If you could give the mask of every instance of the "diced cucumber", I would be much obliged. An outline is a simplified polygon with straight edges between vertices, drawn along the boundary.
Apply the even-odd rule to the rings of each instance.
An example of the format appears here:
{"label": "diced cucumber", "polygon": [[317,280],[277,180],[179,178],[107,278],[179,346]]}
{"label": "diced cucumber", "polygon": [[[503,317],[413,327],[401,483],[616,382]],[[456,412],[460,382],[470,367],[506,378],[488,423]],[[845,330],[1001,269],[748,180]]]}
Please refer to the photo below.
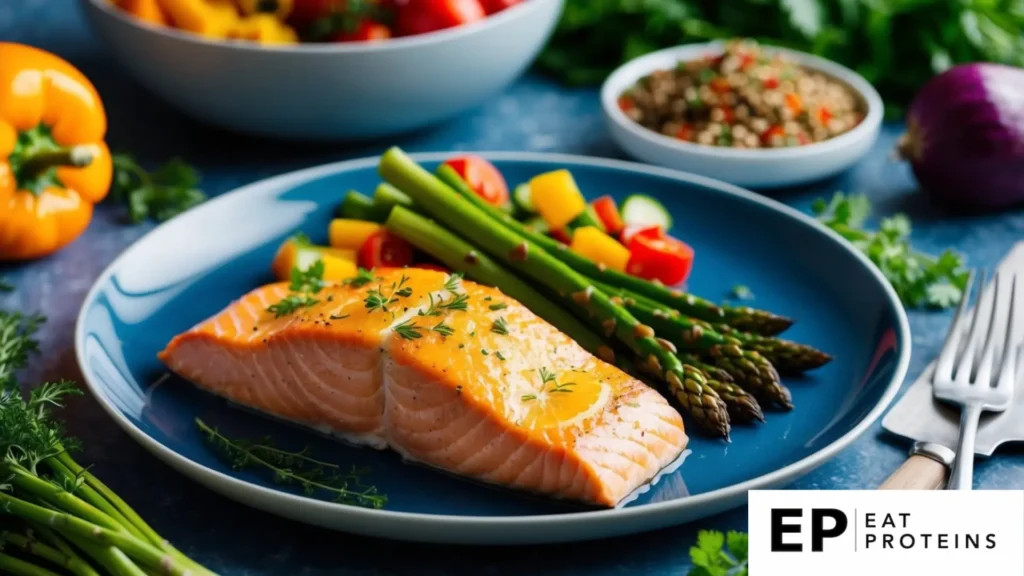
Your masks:
{"label": "diced cucumber", "polygon": [[526,220],[524,224],[525,227],[537,233],[547,235],[550,231],[549,226],[543,218],[539,216],[535,216]]}
{"label": "diced cucumber", "polygon": [[641,194],[635,194],[626,198],[621,207],[621,216],[626,226],[660,226],[664,231],[668,231],[673,223],[670,213],[659,201],[649,196]]}
{"label": "diced cucumber", "polygon": [[592,205],[588,204],[585,210],[578,215],[568,226],[569,230],[574,230],[577,228],[588,226],[594,227],[606,233],[606,229],[603,223],[597,215]]}
{"label": "diced cucumber", "polygon": [[518,211],[525,214],[537,214],[533,204],[531,196],[530,188],[528,183],[522,183],[513,189],[512,202],[516,209]]}

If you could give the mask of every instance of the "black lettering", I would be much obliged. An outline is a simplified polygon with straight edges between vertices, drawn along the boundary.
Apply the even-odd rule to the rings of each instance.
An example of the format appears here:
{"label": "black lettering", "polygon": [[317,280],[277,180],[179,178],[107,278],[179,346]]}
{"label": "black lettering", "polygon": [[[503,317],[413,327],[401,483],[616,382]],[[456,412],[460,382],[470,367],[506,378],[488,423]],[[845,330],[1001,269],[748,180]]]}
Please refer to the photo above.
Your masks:
{"label": "black lettering", "polygon": [[966,534],[965,536],[966,542],[965,547],[968,548],[978,549],[980,545],[980,534]]}
{"label": "black lettering", "polygon": [[891,514],[886,513],[885,517],[882,523],[882,528],[896,528],[895,522]]}
{"label": "black lettering", "polygon": [[929,547],[929,539],[932,535],[929,533],[921,534],[921,536],[924,544],[923,548],[928,549]]}
{"label": "black lettering", "polygon": [[948,534],[938,534],[938,549],[948,549]]}
{"label": "black lettering", "polygon": [[774,552],[803,552],[802,544],[798,543],[783,543],[783,535],[787,533],[792,533],[799,534],[802,528],[796,524],[788,524],[784,523],[784,519],[789,518],[802,518],[802,509],[797,509],[787,508],[785,509],[772,509],[771,514],[771,550]]}
{"label": "black lettering", "polygon": [[899,516],[902,518],[903,522],[903,529],[907,529],[907,522],[909,518],[910,514],[911,513],[899,513]]}
{"label": "black lettering", "polygon": [[987,543],[986,548],[992,550],[990,549],[995,549],[996,545],[995,534],[987,534],[986,539]]}
{"label": "black lettering", "polygon": [[[817,552],[823,551],[823,542],[825,538],[835,538],[843,534],[846,530],[848,526],[848,521],[847,517],[841,510],[835,509],[812,509],[812,528],[811,532],[812,542],[812,551]],[[824,527],[824,518],[831,518],[834,522],[833,527],[826,530]]]}
{"label": "black lettering", "polygon": [[[900,537],[900,546],[905,549],[910,549],[914,548],[915,542],[915,537],[911,534],[904,533]],[[907,542],[909,538],[909,545]]]}
{"label": "black lettering", "polygon": [[870,544],[874,543],[877,539],[877,536],[874,534],[870,534],[870,533],[866,535],[865,542],[865,549],[869,548]]}
{"label": "black lettering", "polygon": [[875,528],[875,513],[865,513],[865,528]]}
{"label": "black lettering", "polygon": [[893,545],[893,534],[883,534],[883,549],[891,549]]}

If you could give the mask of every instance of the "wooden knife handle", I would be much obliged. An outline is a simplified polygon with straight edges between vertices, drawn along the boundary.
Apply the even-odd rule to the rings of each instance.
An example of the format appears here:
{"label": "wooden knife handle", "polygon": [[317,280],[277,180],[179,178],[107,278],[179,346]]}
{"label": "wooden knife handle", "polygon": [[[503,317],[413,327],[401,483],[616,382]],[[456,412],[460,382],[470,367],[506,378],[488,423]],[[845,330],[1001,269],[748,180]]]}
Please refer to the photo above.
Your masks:
{"label": "wooden knife handle", "polygon": [[913,455],[878,488],[881,490],[934,490],[941,489],[945,484],[948,470],[945,465],[929,457],[921,455]]}

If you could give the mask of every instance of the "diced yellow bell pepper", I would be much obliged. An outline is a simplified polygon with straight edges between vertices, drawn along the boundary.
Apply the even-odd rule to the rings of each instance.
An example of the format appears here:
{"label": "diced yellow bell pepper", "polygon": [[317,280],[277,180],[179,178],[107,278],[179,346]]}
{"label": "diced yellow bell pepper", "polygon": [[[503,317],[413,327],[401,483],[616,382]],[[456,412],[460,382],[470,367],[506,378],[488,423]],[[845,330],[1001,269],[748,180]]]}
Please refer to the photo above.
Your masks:
{"label": "diced yellow bell pepper", "polygon": [[272,270],[276,278],[281,281],[289,281],[294,267],[304,271],[319,260],[324,262],[324,280],[328,282],[339,282],[357,275],[356,254],[354,250],[337,249],[309,244],[291,237],[283,243],[275,256],[272,266]]}
{"label": "diced yellow bell pepper", "polygon": [[351,219],[333,219],[329,227],[329,241],[331,247],[358,250],[370,236],[381,229],[381,225],[373,222]]}
{"label": "diced yellow bell pepper", "polygon": [[586,209],[586,202],[571,174],[568,170],[563,169],[539,175],[530,180],[529,186],[534,207],[547,223],[552,230],[562,229]]}
{"label": "diced yellow bell pepper", "polygon": [[588,226],[575,229],[570,247],[571,250],[611,269],[624,272],[631,255],[630,251],[617,240],[595,227]]}

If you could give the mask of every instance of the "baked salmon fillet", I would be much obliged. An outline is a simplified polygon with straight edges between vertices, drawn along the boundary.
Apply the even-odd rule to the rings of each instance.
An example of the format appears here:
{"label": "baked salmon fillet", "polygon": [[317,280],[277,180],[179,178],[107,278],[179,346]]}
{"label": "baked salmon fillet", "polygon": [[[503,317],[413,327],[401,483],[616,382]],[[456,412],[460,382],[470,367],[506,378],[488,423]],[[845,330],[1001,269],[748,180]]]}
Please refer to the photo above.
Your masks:
{"label": "baked salmon fillet", "polygon": [[348,286],[327,286],[311,297],[316,300],[283,315],[267,310],[291,295],[287,283],[272,284],[256,289],[211,318],[175,338],[158,356],[170,369],[208,391],[255,410],[378,448],[389,448],[414,461],[488,483],[601,506],[613,506],[679,457],[688,442],[680,415],[656,391],[591,354],[522,305],[496,290],[429,269],[380,270]]}

